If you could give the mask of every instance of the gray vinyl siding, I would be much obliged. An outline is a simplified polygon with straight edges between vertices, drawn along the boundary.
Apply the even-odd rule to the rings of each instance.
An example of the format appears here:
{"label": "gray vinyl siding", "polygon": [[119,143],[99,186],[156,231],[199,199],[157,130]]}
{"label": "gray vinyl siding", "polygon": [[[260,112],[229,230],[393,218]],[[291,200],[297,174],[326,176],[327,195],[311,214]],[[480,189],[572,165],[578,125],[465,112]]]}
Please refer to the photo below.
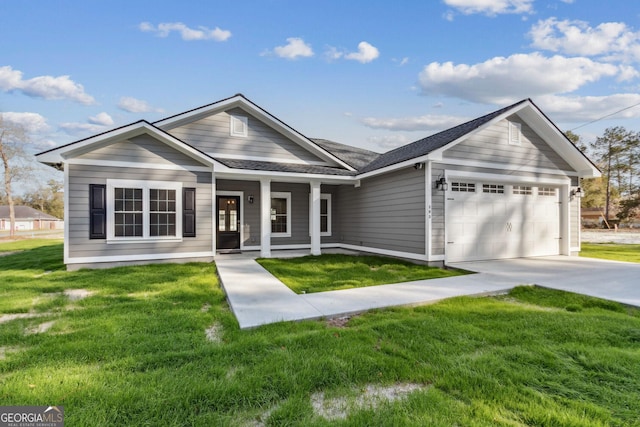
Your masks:
{"label": "gray vinyl siding", "polygon": [[[445,197],[445,192],[443,191],[434,189],[432,183],[432,218],[431,222],[432,228],[431,245],[432,243],[431,255],[445,255],[445,217],[444,213]],[[444,176],[444,168],[440,165],[433,165],[431,181],[433,183],[439,178]]]}
{"label": "gray vinyl siding", "polygon": [[[212,251],[211,173],[167,170],[157,170],[138,168],[119,168],[99,166],[67,165],[69,169],[69,206],[68,219],[69,235],[68,246],[70,258],[151,254],[201,252]],[[122,179],[124,178],[134,180],[149,180],[175,182],[181,182],[184,187],[196,187],[197,238],[183,238],[181,242],[168,242],[152,241],[146,242],[109,244],[103,239],[89,240],[89,184],[106,184],[107,179]]]}
{"label": "gray vinyl siding", "polygon": [[[481,130],[473,134],[466,140],[443,152],[444,159],[453,158],[463,160],[501,163],[511,166],[524,166],[551,169],[559,169],[565,171],[572,171],[571,166],[560,156],[540,137],[515,114],[507,119],[501,121],[486,129]],[[521,145],[510,145],[508,141],[509,135],[508,121],[519,122],[522,130]]]}
{"label": "gray vinyl siding", "polygon": [[[267,161],[271,159],[282,159],[294,161],[323,161],[316,156],[241,109],[236,108],[231,110],[206,117],[184,125],[168,130],[170,134],[206,153],[213,153],[222,158],[226,155],[259,157]],[[248,117],[248,137],[230,136],[229,124],[230,120],[229,113],[242,116]]]}
{"label": "gray vinyl siding", "polygon": [[117,161],[121,161],[152,164],[174,164],[186,166],[203,166],[198,161],[153,138],[151,135],[141,135],[130,139],[118,142],[102,147],[96,149],[88,153],[78,156],[78,158],[83,159]]}
{"label": "gray vinyl siding", "polygon": [[359,189],[352,186],[340,186],[337,195],[338,214],[340,218],[340,242],[346,244],[419,254],[425,254],[425,187],[424,170],[416,170],[411,167],[402,170],[363,180]]}

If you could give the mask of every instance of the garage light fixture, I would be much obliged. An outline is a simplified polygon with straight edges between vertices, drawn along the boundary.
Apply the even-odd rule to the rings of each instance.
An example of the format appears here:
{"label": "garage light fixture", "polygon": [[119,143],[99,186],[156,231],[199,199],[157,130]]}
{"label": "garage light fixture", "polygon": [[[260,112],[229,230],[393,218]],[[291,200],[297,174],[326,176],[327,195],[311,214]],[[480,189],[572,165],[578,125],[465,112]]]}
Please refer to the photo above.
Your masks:
{"label": "garage light fixture", "polygon": [[448,184],[443,176],[435,181],[435,188],[438,190],[447,191],[448,187]]}
{"label": "garage light fixture", "polygon": [[581,187],[577,187],[576,189],[572,190],[570,194],[571,198],[571,199],[576,198],[581,198],[583,195],[584,194]]}

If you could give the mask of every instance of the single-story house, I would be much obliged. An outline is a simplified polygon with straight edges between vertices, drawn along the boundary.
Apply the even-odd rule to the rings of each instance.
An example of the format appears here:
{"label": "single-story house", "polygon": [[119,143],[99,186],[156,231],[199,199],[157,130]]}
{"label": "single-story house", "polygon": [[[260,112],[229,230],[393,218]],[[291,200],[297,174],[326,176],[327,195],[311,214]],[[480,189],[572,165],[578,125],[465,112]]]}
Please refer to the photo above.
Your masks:
{"label": "single-story house", "polygon": [[600,176],[598,169],[529,98],[455,127],[381,154],[326,140],[308,138],[239,93],[235,96],[151,123],[143,120],[37,154],[37,160],[64,171],[65,227],[64,261],[69,269],[151,262],[210,260],[223,251],[260,251],[261,257],[269,257],[275,249],[306,249],[315,256],[327,248],[345,248],[417,260],[436,265],[448,262],[546,255],[572,255],[580,251],[580,179]]}
{"label": "single-story house", "polygon": [[[15,230],[19,231],[24,230],[50,230],[63,229],[64,225],[64,221],[58,218],[28,206],[19,205],[14,207],[15,221]],[[10,220],[10,210],[8,205],[0,205],[0,231],[7,231],[11,229]]]}

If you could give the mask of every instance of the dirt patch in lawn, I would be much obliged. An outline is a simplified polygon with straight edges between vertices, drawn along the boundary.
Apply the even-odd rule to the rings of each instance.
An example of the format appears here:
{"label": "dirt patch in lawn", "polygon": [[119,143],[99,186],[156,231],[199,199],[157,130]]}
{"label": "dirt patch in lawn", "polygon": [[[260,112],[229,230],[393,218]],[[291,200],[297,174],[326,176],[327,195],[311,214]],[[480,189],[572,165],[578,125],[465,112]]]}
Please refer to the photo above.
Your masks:
{"label": "dirt patch in lawn", "polygon": [[83,289],[68,289],[64,291],[64,295],[72,301],[75,301],[83,299],[91,296],[96,292]]}
{"label": "dirt patch in lawn", "polygon": [[205,334],[208,341],[210,342],[217,343],[221,343],[222,341],[222,325],[216,322],[207,329],[205,330]]}
{"label": "dirt patch in lawn", "polygon": [[335,397],[327,398],[324,392],[320,392],[314,393],[311,397],[311,404],[315,413],[324,418],[331,421],[345,419],[351,411],[365,409],[374,409],[382,404],[402,399],[414,391],[423,390],[429,387],[421,384],[409,383],[400,383],[388,386],[372,385],[366,386],[353,396]]}

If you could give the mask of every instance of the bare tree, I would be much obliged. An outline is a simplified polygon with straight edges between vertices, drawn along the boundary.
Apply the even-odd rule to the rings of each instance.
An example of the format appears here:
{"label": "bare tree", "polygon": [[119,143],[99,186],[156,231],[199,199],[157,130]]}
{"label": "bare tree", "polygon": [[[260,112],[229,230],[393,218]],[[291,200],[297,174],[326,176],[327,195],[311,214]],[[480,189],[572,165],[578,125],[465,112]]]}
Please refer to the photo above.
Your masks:
{"label": "bare tree", "polygon": [[3,189],[9,206],[10,218],[10,236],[15,237],[15,214],[14,201],[12,189],[12,184],[19,176],[27,174],[29,169],[27,155],[23,145],[27,142],[26,130],[21,125],[5,120],[0,112],[0,154],[1,164],[3,171]]}

